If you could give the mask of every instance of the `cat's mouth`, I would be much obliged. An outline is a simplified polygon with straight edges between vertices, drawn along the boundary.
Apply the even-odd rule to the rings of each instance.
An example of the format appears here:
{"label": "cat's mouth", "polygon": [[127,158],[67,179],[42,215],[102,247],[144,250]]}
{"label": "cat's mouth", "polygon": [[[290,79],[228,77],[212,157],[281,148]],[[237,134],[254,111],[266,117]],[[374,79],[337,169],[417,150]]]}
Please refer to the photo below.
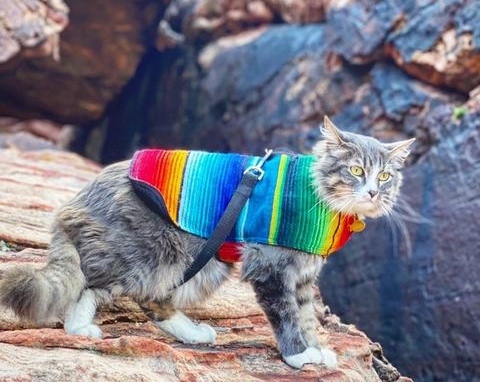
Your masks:
{"label": "cat's mouth", "polygon": [[373,198],[369,195],[361,195],[352,191],[348,196],[342,196],[335,198],[331,198],[329,205],[333,210],[352,215],[354,214],[362,217],[377,218],[386,214],[389,208],[383,204],[386,204],[381,195],[375,195]]}
{"label": "cat's mouth", "polygon": [[376,218],[382,215],[383,213],[378,201],[379,200],[374,200],[362,199],[357,202],[352,209],[352,213],[353,212],[358,215],[367,217],[372,218]]}

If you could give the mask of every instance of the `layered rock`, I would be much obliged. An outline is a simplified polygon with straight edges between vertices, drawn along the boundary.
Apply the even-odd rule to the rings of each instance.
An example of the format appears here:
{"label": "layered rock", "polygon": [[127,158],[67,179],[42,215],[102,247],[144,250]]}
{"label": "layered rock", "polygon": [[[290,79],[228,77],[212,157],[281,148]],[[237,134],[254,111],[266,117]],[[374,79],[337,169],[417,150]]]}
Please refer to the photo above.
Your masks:
{"label": "layered rock", "polygon": [[[431,143],[421,127],[430,110],[440,104],[463,103],[467,92],[478,84],[478,46],[473,39],[468,52],[449,43],[448,54],[448,67],[427,69],[416,64],[435,53],[444,33],[459,39],[477,35],[476,12],[469,2],[427,2],[420,7],[410,2],[374,2],[365,0],[318,2],[325,16],[323,23],[307,25],[266,25],[269,16],[256,23],[248,15],[238,19],[251,20],[245,25],[224,29],[232,9],[249,13],[244,2],[226,1],[213,6],[207,1],[190,1],[187,8],[183,2],[172,1],[174,18],[167,9],[166,20],[187,37],[182,48],[173,53],[169,63],[162,61],[166,68],[159,76],[161,87],[169,96],[155,96],[158,100],[149,103],[149,119],[133,118],[132,113],[123,116],[143,127],[143,141],[153,145],[197,147],[218,150],[261,152],[264,146],[283,147],[306,152],[318,136],[317,128],[325,114],[336,116],[348,129],[373,132],[389,140],[415,135],[420,138],[422,146],[417,148],[417,156],[429,149]],[[202,32],[191,27],[197,23],[203,26],[205,17],[216,26]],[[419,13],[429,21],[429,15],[442,15],[441,22],[423,23]],[[465,94],[431,87],[424,82],[457,89]],[[134,141],[133,132],[123,130],[130,139],[122,138],[123,144]],[[110,146],[118,147],[120,143],[115,138],[105,144],[105,151]],[[417,82],[402,73],[402,69],[422,80]],[[265,6],[275,14],[273,2],[265,2]],[[182,95],[174,95],[175,102],[169,102],[177,89],[183,89]],[[192,42],[200,39],[204,38],[200,50]],[[391,57],[401,70],[389,61],[374,63]],[[105,155],[105,160],[118,160],[118,156]],[[438,67],[441,60],[433,58]],[[150,111],[157,110],[157,116]]]}
{"label": "layered rock", "polygon": [[[334,349],[339,355],[339,366],[334,369],[310,365],[299,371],[291,369],[281,361],[271,329],[263,313],[255,301],[254,293],[248,284],[239,282],[238,275],[223,286],[214,297],[202,305],[190,309],[186,312],[196,320],[207,322],[214,327],[218,335],[216,344],[211,346],[188,346],[176,342],[149,322],[138,306],[128,299],[120,299],[110,306],[104,307],[96,318],[105,334],[103,340],[66,335],[59,324],[46,328],[39,328],[19,321],[7,310],[0,307],[0,379],[5,380],[79,381],[87,379],[93,380],[123,381],[127,379],[146,381],[188,381],[201,379],[219,381],[309,380],[336,381],[410,381],[399,373],[383,356],[381,348],[353,326],[343,324],[322,305],[318,293],[316,308],[322,326],[317,329],[321,343]],[[48,227],[52,221],[54,209],[70,198],[100,170],[96,165],[75,155],[54,151],[19,152],[12,150],[0,150],[0,162],[2,169],[0,180],[0,273],[7,268],[21,264],[32,264],[40,268],[45,264],[49,233]]]}
{"label": "layered rock", "polygon": [[[156,1],[124,1],[106,0],[100,5],[95,2],[66,1],[70,11],[69,27],[62,33],[59,47],[57,60],[50,58],[22,60],[11,64],[0,71],[0,115],[7,115],[22,118],[48,118],[59,122],[85,124],[99,119],[105,111],[107,105],[120,91],[135,72],[140,61],[147,48],[145,44],[153,21],[163,7]],[[33,17],[40,17],[42,10],[32,8]],[[18,5],[24,2],[10,0],[5,2]],[[48,4],[63,4],[59,1],[44,1]],[[38,1],[28,3],[44,3]],[[13,19],[7,14],[8,20]]]}

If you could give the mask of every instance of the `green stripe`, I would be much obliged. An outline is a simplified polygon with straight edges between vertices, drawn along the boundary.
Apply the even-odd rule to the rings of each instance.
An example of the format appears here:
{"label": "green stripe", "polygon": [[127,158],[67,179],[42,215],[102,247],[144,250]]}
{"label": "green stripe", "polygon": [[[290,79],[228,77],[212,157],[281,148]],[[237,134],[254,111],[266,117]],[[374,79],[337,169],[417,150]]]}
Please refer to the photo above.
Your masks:
{"label": "green stripe", "polygon": [[279,222],[281,218],[281,209],[282,205],[281,200],[283,193],[286,170],[287,164],[289,159],[286,155],[282,155],[279,164],[276,184],[274,194],[271,217],[269,234],[268,241],[269,244],[277,244],[277,235],[279,227]]}

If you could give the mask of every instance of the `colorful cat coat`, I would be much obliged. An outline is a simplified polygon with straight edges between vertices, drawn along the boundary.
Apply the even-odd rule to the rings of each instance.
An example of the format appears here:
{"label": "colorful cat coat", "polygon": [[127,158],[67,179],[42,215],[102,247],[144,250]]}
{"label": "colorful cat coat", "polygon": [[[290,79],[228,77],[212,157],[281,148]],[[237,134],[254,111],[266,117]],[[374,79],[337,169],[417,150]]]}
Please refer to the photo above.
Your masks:
{"label": "colorful cat coat", "polygon": [[[326,257],[341,248],[351,236],[351,224],[356,220],[356,216],[333,212],[318,198],[313,187],[311,169],[314,156],[275,154],[262,167],[265,172],[264,177],[256,185],[250,198],[240,214],[236,223],[223,247],[224,259],[239,243],[258,243],[286,247]],[[258,163],[261,158],[237,154],[208,153],[199,151],[167,150],[148,149],[136,152],[132,160],[129,175],[135,190],[142,200],[156,212],[169,220],[180,229],[203,238],[208,238],[215,228],[238,185],[246,168]]]}

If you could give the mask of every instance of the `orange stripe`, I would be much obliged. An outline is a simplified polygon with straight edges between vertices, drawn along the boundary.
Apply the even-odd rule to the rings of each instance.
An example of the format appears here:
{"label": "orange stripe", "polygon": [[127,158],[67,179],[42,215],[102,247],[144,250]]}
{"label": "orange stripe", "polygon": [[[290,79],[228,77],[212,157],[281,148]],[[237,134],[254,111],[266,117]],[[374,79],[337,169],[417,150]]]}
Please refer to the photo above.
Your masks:
{"label": "orange stripe", "polygon": [[188,154],[188,152],[183,150],[175,150],[177,151],[164,152],[159,157],[157,163],[157,167],[156,186],[164,198],[165,204],[170,216],[175,223],[178,223],[179,200],[181,195],[182,177]]}
{"label": "orange stripe", "polygon": [[179,150],[174,158],[172,158],[172,176],[173,178],[170,184],[170,192],[172,196],[170,202],[170,208],[171,215],[175,222],[179,221],[178,220],[179,203],[181,195],[181,191],[183,180],[184,167],[185,167],[188,155],[187,151]]}

